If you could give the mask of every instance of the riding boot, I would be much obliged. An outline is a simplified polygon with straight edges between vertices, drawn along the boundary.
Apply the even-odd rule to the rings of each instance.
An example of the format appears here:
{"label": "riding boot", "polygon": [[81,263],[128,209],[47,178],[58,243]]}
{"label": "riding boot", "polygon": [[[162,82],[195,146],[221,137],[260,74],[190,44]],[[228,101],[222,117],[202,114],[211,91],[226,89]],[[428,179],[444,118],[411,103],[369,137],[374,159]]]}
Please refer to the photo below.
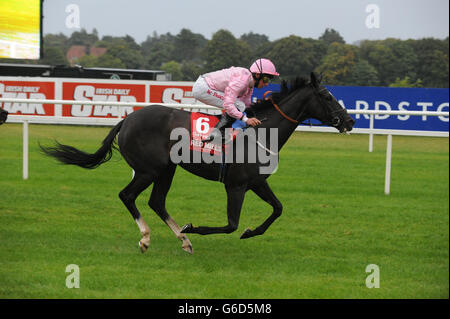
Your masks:
{"label": "riding boot", "polygon": [[223,137],[225,132],[225,128],[230,126],[235,120],[234,118],[230,116],[226,113],[223,113],[219,121],[214,128],[211,133],[207,138],[202,140],[204,142],[211,142],[212,140],[220,138],[221,136]]}

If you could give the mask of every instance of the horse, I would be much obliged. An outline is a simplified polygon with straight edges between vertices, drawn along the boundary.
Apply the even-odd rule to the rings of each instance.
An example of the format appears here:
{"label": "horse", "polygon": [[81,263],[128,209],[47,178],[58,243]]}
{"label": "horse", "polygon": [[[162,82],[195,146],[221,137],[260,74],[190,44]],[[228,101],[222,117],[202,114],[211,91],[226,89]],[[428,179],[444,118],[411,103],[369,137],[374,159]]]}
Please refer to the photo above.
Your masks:
{"label": "horse", "polygon": [[[153,184],[153,188],[148,203],[149,207],[164,221],[182,243],[182,249],[193,254],[193,247],[186,234],[194,233],[203,235],[234,232],[238,227],[241,210],[246,192],[250,189],[259,197],[272,206],[273,210],[270,216],[259,226],[254,229],[247,228],[239,238],[244,239],[264,234],[271,224],[282,214],[283,206],[271,189],[266,180],[272,173],[261,173],[261,160],[249,161],[249,151],[244,147],[245,158],[244,162],[232,162],[226,165],[226,172],[224,173],[224,163],[216,162],[208,163],[176,162],[171,159],[171,150],[180,139],[173,139],[170,134],[174,129],[183,128],[190,132],[191,128],[190,112],[158,105],[151,105],[133,112],[111,129],[98,150],[94,154],[86,153],[71,146],[58,143],[49,147],[39,145],[44,153],[57,159],[62,163],[89,169],[93,169],[106,162],[111,158],[113,149],[117,149],[135,173],[131,181],[118,195],[130,213],[137,224],[142,236],[139,245],[141,252],[146,252],[150,243],[150,229],[135,205],[135,201],[139,194]],[[276,133],[277,140],[271,138],[271,143],[277,145],[276,151],[272,151],[259,142],[260,146],[277,158],[280,150],[301,122],[311,118],[319,120],[322,124],[336,128],[341,133],[351,131],[355,122],[327,89],[320,84],[320,79],[312,72],[309,79],[298,77],[290,82],[283,81],[279,92],[275,92],[269,97],[255,104],[249,109],[257,117],[263,120],[257,129],[269,129],[272,137]],[[166,210],[166,198],[178,165],[193,174],[212,181],[223,182],[227,196],[227,225],[220,227],[199,226],[195,227],[189,223],[180,228]],[[246,145],[252,142],[247,138]],[[190,157],[195,152],[191,150]]]}
{"label": "horse", "polygon": [[0,125],[6,122],[8,115],[8,111],[4,110],[5,109],[0,108]]}

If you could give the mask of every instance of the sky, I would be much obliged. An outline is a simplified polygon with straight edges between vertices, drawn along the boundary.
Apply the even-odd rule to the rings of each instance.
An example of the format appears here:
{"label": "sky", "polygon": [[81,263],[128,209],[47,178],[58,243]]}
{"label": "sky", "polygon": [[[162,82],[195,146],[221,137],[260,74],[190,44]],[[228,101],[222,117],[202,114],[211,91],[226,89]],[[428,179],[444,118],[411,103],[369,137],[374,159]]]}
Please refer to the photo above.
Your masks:
{"label": "sky", "polygon": [[372,40],[389,38],[412,39],[431,37],[442,39],[449,35],[449,0],[267,0],[158,0],[44,0],[43,15],[43,26],[44,34],[61,32],[68,35],[83,28],[90,32],[96,27],[100,37],[106,35],[119,36],[130,35],[139,43],[143,42],[148,35],[170,33],[176,36],[185,27],[193,32],[202,34],[209,40],[215,32],[221,29],[229,30],[237,37],[250,32],[267,35],[271,41],[292,35],[308,38],[318,39],[328,27],[339,32],[347,43],[354,43],[359,40],[368,39]]}

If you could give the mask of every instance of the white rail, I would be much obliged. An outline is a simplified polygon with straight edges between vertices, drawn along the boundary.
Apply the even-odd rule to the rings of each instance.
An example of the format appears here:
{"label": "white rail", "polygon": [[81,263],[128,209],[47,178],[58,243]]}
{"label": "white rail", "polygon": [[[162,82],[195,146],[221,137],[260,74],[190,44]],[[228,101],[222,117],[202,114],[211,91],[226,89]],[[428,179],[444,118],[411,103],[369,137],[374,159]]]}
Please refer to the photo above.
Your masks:
{"label": "white rail", "polygon": [[[347,109],[348,114],[365,114],[370,116],[370,125],[369,129],[355,129],[355,133],[369,134],[369,152],[373,152],[373,134],[380,134],[387,135],[386,163],[385,180],[385,188],[384,193],[389,196],[390,192],[391,161],[392,155],[392,135],[407,135],[426,136],[449,137],[449,132],[434,132],[410,131],[406,133],[400,130],[386,130],[374,129],[374,115],[399,115],[422,116],[430,116],[449,117],[449,112],[425,111],[398,111],[376,110],[353,110]],[[123,117],[121,116],[110,118],[86,118],[76,117],[21,115],[9,115],[7,122],[23,123],[23,179],[28,179],[28,123],[55,124],[103,125],[113,126]],[[0,98],[0,103],[16,103],[39,104],[82,105],[97,105],[120,106],[124,107],[128,106],[141,107],[152,105],[162,105],[174,108],[209,110],[218,110],[218,108],[202,104],[176,104],[154,103],[132,102],[96,101],[57,100],[41,99],[24,99]],[[337,131],[333,128],[299,127],[298,130],[307,131]]]}

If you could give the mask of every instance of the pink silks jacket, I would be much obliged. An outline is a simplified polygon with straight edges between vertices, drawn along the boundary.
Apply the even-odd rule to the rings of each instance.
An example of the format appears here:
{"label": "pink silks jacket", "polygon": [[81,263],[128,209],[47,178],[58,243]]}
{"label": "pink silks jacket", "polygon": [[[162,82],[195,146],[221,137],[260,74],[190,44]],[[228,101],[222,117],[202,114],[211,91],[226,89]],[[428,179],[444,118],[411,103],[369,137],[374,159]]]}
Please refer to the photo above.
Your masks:
{"label": "pink silks jacket", "polygon": [[234,104],[237,99],[241,100],[247,107],[251,104],[251,98],[253,91],[253,78],[251,73],[248,69],[240,67],[232,67],[205,74],[204,78],[210,88],[224,93],[224,101],[223,106],[226,112],[233,118],[240,119],[243,117],[243,113],[238,110]]}

